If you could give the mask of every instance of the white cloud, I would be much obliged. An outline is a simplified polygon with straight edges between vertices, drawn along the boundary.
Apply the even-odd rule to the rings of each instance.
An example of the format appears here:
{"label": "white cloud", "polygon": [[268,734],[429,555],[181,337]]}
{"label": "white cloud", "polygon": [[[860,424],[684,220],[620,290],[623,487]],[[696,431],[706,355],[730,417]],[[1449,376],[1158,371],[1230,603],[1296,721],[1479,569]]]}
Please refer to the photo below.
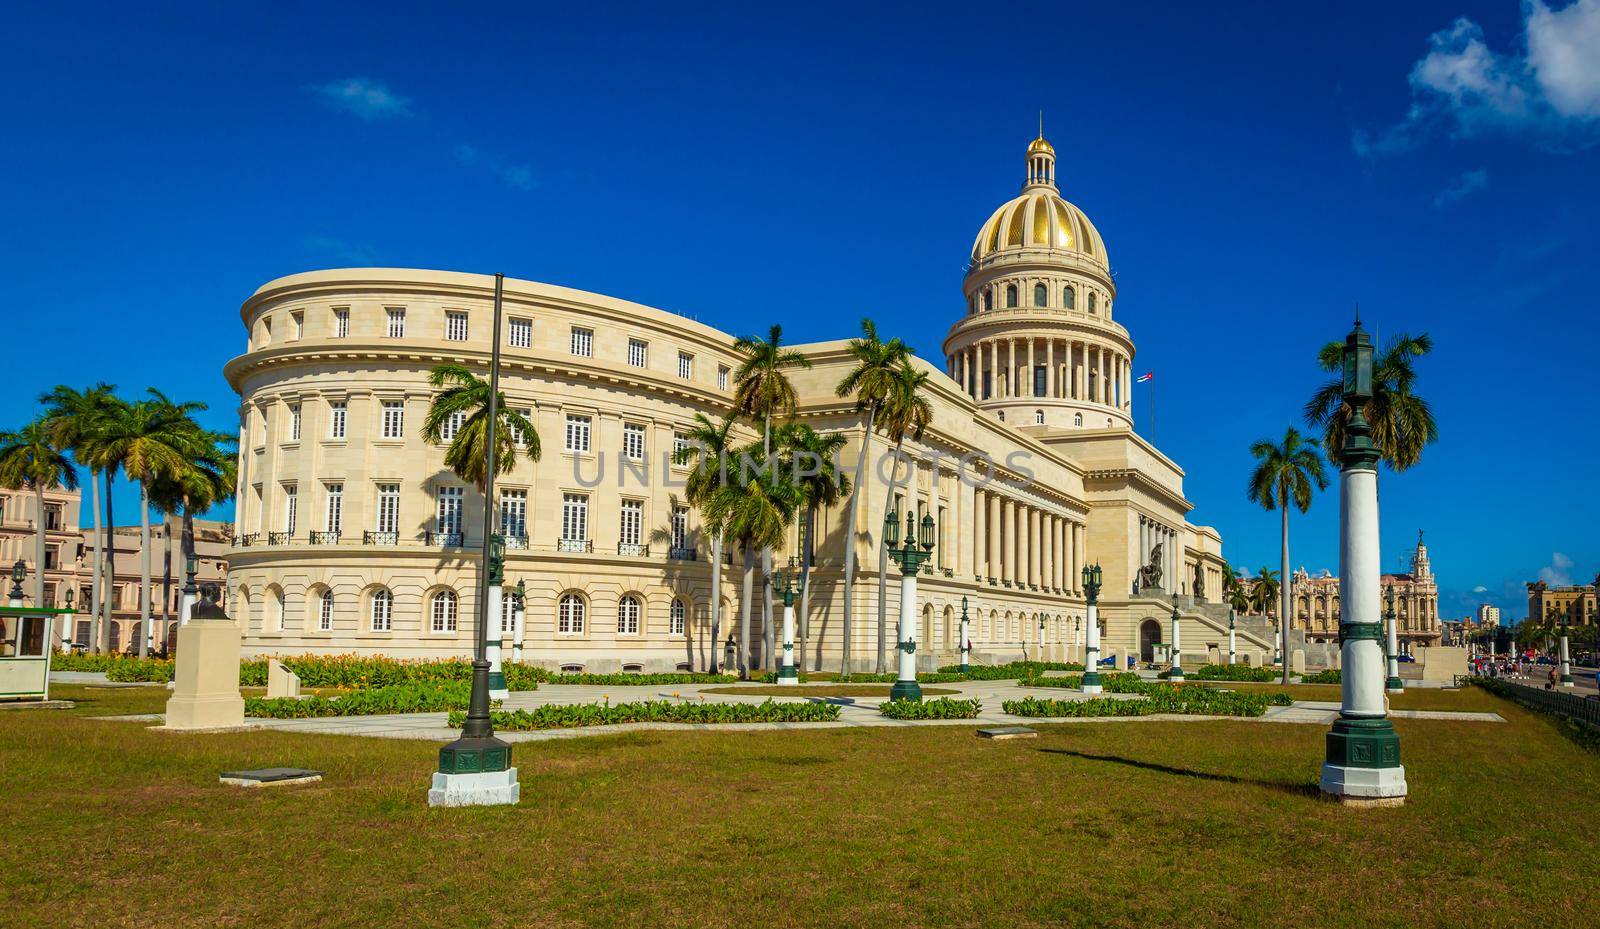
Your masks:
{"label": "white cloud", "polygon": [[410,101],[393,93],[383,83],[364,78],[350,78],[310,88],[329,104],[369,120],[410,115]]}
{"label": "white cloud", "polygon": [[1539,579],[1552,586],[1566,586],[1572,583],[1570,572],[1574,565],[1574,561],[1568,556],[1560,552],[1554,552],[1552,555],[1551,564],[1541,569],[1538,573]]}
{"label": "white cloud", "polygon": [[525,164],[507,162],[498,156],[484,151],[470,144],[461,143],[454,146],[454,153],[458,161],[464,165],[483,168],[510,186],[520,190],[532,190],[537,185],[531,168]]}
{"label": "white cloud", "polygon": [[1483,585],[1479,585],[1472,588],[1472,592],[1476,594],[1482,594],[1487,592],[1488,588]]}
{"label": "white cloud", "polygon": [[1563,9],[1553,10],[1539,0],[1531,0],[1525,6],[1523,53],[1498,54],[1488,46],[1481,26],[1463,17],[1429,37],[1429,52],[1414,65],[1409,76],[1411,103],[1402,121],[1373,135],[1359,130],[1352,137],[1353,149],[1364,158],[1409,152],[1437,133],[1464,138],[1497,133],[1517,135],[1554,150],[1586,148],[1600,140],[1600,0],[1576,0]]}
{"label": "white cloud", "polygon": [[1439,192],[1434,198],[1433,205],[1438,208],[1458,202],[1474,192],[1484,189],[1488,186],[1488,173],[1486,169],[1481,168],[1464,172],[1449,185]]}

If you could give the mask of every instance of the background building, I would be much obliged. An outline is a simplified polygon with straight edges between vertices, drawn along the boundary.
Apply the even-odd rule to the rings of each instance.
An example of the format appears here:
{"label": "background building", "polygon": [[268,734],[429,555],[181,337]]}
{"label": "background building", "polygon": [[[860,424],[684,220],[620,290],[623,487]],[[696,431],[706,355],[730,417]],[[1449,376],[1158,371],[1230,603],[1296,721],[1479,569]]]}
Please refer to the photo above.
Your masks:
{"label": "background building", "polygon": [[1498,607],[1490,604],[1482,604],[1477,609],[1475,614],[1476,622],[1481,626],[1500,626],[1501,611]]}
{"label": "background building", "polygon": [[1542,580],[1528,583],[1528,620],[1538,622],[1552,612],[1558,617],[1564,616],[1570,625],[1589,625],[1595,623],[1597,611],[1597,592],[1600,588],[1600,576],[1594,582],[1584,585],[1552,586]]}

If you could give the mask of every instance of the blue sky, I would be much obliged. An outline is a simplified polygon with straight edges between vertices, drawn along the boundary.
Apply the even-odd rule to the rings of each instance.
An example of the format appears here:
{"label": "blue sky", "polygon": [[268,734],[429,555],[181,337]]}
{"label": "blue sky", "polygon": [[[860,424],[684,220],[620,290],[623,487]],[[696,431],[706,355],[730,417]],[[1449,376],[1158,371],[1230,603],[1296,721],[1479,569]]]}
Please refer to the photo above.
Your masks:
{"label": "blue sky", "polygon": [[[210,402],[214,426],[233,429],[235,399],[219,370],[245,343],[236,308],[260,282],[307,268],[370,264],[495,271],[636,299],[742,333],[779,321],[796,341],[847,337],[864,314],[935,359],[946,327],[961,313],[960,281],[973,234],[994,207],[1015,194],[1040,108],[1065,193],[1098,223],[1119,279],[1118,315],[1138,343],[1137,369],[1157,371],[1156,440],[1186,467],[1194,520],[1219,526],[1235,564],[1276,564],[1278,519],[1243,500],[1251,440],[1281,435],[1319,379],[1314,350],[1347,330],[1355,302],[1378,333],[1429,331],[1438,347],[1420,368],[1443,435],[1415,471],[1383,480],[1385,568],[1426,528],[1449,617],[1486,598],[1524,614],[1521,582],[1539,575],[1585,581],[1598,570],[1594,366],[1600,233],[1600,2],[1496,3],[1150,5],[860,6],[509,5],[443,12],[426,5],[219,4],[152,8],[15,6],[0,41],[0,262],[9,301],[0,424],[21,424],[53,383],[101,380]],[[1335,567],[1337,496],[1331,487],[1292,528],[1295,565]]]}

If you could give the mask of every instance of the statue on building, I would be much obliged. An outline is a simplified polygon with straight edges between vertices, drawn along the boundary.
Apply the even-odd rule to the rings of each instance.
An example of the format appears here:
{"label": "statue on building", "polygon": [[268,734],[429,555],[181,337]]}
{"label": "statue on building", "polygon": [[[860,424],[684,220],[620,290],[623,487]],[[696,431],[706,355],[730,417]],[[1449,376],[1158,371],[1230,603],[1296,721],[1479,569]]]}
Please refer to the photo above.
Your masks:
{"label": "statue on building", "polygon": [[1196,601],[1202,603],[1206,602],[1203,566],[1197,563],[1194,570],[1194,575],[1193,586],[1191,591]]}
{"label": "statue on building", "polygon": [[1163,573],[1161,565],[1163,560],[1163,542],[1157,542],[1150,551],[1148,562],[1139,569],[1138,575],[1140,588],[1158,588],[1161,584]]}

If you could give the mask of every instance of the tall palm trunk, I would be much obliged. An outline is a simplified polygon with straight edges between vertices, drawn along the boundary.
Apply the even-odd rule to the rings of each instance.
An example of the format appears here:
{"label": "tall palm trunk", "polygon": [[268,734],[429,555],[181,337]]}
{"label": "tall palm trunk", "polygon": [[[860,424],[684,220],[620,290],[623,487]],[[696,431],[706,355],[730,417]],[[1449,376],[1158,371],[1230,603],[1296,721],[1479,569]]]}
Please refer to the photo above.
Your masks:
{"label": "tall palm trunk", "polygon": [[[773,552],[771,546],[763,546],[761,566],[762,574],[762,617],[763,631],[761,639],[762,648],[758,667],[765,670],[775,651],[772,600],[770,585],[772,573]],[[767,467],[771,459],[771,418],[770,413],[765,417],[763,440],[763,468]]]}
{"label": "tall palm trunk", "polygon": [[[808,505],[804,517],[800,556],[801,564],[800,596],[799,653],[803,668],[810,641],[809,634],[809,580],[812,564],[813,535],[815,528],[815,505]],[[820,671],[820,653],[815,662],[816,669]]]}
{"label": "tall palm trunk", "polygon": [[1282,641],[1282,684],[1286,685],[1290,683],[1290,643],[1288,634],[1291,627],[1289,610],[1292,593],[1290,580],[1288,510],[1289,501],[1286,493],[1281,501],[1281,544],[1280,593],[1280,634]]}
{"label": "tall palm trunk", "polygon": [[710,643],[708,669],[711,673],[717,673],[719,668],[720,628],[720,592],[723,558],[724,539],[719,532],[712,541],[711,607],[710,622]]}
{"label": "tall palm trunk", "polygon": [[147,657],[153,637],[151,628],[152,614],[150,597],[151,575],[151,544],[148,493],[145,485],[141,480],[140,485],[141,526],[140,540],[141,544],[140,627],[139,657]]}
{"label": "tall palm trunk", "polygon": [[855,477],[845,520],[844,549],[845,558],[841,674],[848,675],[850,668],[852,641],[853,609],[853,588],[856,563],[856,524],[859,499],[862,493],[864,471],[873,434],[878,403],[874,401],[869,405],[864,434],[855,469]]}
{"label": "tall palm trunk", "polygon": [[103,541],[101,534],[102,523],[99,484],[99,475],[91,471],[90,483],[93,526],[93,570],[88,607],[91,627],[90,642],[84,643],[97,653],[101,651],[101,630],[103,619],[102,599]]}
{"label": "tall palm trunk", "polygon": [[104,472],[105,490],[105,498],[104,502],[106,518],[105,533],[105,545],[106,572],[104,584],[104,619],[102,625],[103,640],[106,652],[110,653],[113,627],[113,613],[116,596],[115,576],[114,511],[111,489],[112,483],[112,474],[109,468]]}
{"label": "tall palm trunk", "polygon": [[741,609],[741,631],[737,656],[739,673],[742,680],[748,680],[750,676],[749,664],[752,597],[752,590],[754,567],[753,552],[747,543],[743,548],[743,595]]}
{"label": "tall palm trunk", "polygon": [[[887,673],[887,600],[888,550],[886,544],[880,542],[878,565],[878,603],[877,674]],[[898,485],[898,467],[903,448],[904,437],[902,435],[896,442],[893,453],[891,477],[886,490],[884,513],[888,514],[892,508],[895,489]],[[908,538],[905,543],[910,544],[915,538]]]}
{"label": "tall palm trunk", "polygon": [[38,480],[32,481],[36,503],[35,560],[35,575],[33,607],[45,607],[44,597],[45,545],[46,534],[43,486]]}

